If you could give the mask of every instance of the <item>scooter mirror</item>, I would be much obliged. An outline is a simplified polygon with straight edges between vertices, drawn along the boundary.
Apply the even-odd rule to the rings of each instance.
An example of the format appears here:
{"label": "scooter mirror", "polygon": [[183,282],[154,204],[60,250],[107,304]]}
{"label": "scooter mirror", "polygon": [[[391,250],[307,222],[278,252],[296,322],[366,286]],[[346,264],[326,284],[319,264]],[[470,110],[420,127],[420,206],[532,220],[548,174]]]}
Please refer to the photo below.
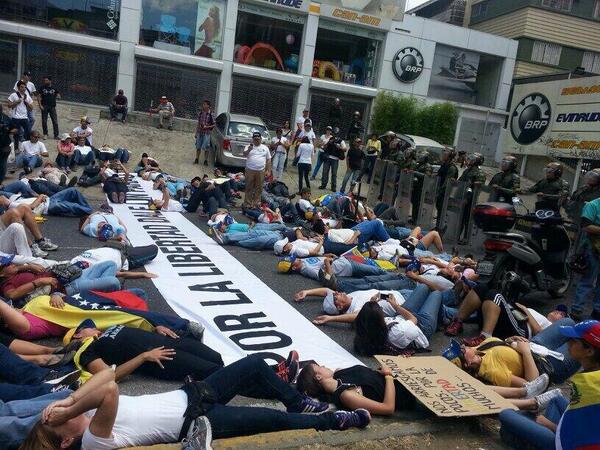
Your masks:
{"label": "scooter mirror", "polygon": [[517,205],[522,204],[522,200],[518,197],[513,197],[512,199],[512,203],[515,205]]}

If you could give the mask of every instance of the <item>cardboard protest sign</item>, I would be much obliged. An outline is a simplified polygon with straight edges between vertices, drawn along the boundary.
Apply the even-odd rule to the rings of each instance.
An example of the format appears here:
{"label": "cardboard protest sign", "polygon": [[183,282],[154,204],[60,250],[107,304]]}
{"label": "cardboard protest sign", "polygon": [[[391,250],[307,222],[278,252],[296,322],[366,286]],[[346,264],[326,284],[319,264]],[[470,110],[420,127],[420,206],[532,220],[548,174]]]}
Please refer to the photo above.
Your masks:
{"label": "cardboard protest sign", "polygon": [[470,416],[496,414],[505,409],[518,409],[490,388],[453,364],[445,358],[440,356],[424,357],[413,357],[409,358],[378,355],[374,357],[381,363],[382,367],[387,367],[391,370],[394,377],[403,385],[421,402],[437,415],[441,417]]}

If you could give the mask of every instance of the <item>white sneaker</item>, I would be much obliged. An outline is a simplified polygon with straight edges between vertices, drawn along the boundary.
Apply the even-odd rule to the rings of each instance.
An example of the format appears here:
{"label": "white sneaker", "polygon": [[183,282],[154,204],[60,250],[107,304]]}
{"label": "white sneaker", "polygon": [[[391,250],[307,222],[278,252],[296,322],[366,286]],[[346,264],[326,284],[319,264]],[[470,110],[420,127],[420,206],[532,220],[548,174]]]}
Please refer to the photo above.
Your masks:
{"label": "white sneaker", "polygon": [[557,397],[563,396],[560,389],[557,388],[543,393],[535,397],[535,400],[539,411],[545,410],[551,400]]}
{"label": "white sneaker", "polygon": [[37,243],[42,250],[47,251],[54,251],[58,249],[58,245],[55,244],[50,241],[50,239],[44,237]]}
{"label": "white sneaker", "polygon": [[211,444],[212,442],[212,431],[210,423],[206,416],[200,416],[192,422],[191,430],[187,437],[182,440],[181,445],[181,450],[212,450]]}
{"label": "white sneaker", "polygon": [[45,258],[48,256],[48,252],[43,251],[37,243],[33,243],[31,246],[32,256],[41,258]]}
{"label": "white sneaker", "polygon": [[544,373],[533,380],[526,382],[523,387],[524,387],[526,393],[525,398],[532,398],[545,392],[550,382],[549,377],[546,373]]}

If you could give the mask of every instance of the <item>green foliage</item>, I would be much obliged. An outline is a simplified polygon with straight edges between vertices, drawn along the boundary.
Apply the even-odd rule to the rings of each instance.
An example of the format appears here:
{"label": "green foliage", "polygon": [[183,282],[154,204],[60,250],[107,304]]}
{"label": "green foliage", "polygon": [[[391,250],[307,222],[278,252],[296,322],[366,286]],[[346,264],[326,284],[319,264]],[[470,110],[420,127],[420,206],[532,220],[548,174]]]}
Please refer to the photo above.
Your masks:
{"label": "green foliage", "polygon": [[426,137],[450,146],[453,142],[458,116],[455,106],[449,102],[440,102],[428,105],[423,101],[411,96],[397,96],[390,92],[381,91],[377,96],[374,103],[371,124],[371,130],[380,134],[390,130],[395,132]]}

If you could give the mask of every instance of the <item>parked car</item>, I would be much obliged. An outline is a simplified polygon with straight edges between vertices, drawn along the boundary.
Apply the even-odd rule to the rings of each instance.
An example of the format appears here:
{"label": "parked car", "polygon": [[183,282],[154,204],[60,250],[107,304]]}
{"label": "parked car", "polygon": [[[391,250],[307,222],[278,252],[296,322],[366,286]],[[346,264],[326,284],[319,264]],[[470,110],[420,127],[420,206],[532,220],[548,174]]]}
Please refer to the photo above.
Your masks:
{"label": "parked car", "polygon": [[257,131],[263,136],[263,143],[268,146],[270,141],[270,134],[264,122],[259,117],[225,112],[218,115],[215,119],[215,126],[211,134],[211,144],[215,153],[216,162],[220,165],[238,167],[244,167],[246,159],[243,155],[243,151],[252,142],[252,134]]}
{"label": "parked car", "polygon": [[435,173],[439,169],[440,163],[440,158],[442,151],[447,147],[431,139],[420,136],[396,133],[396,137],[401,141],[404,142],[407,148],[414,148],[417,152],[423,149],[428,150],[431,158],[430,161]]}

